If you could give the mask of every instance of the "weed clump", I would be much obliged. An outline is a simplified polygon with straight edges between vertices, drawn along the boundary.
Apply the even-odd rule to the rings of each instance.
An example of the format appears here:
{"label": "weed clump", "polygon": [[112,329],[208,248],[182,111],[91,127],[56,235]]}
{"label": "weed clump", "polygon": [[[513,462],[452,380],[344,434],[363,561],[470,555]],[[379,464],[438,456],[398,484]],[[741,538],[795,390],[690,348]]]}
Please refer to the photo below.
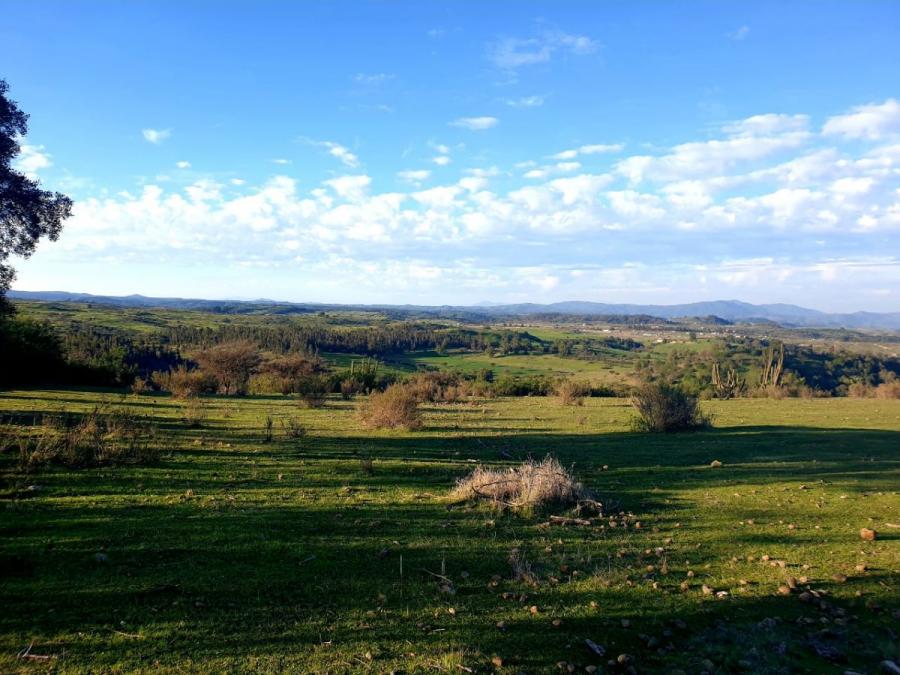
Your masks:
{"label": "weed clump", "polygon": [[588,492],[556,458],[548,456],[540,461],[530,459],[517,466],[501,469],[494,469],[480,466],[459,481],[450,496],[453,501],[486,500],[496,506],[520,510],[546,506],[569,506],[589,497]]}
{"label": "weed clump", "polygon": [[568,379],[564,379],[557,385],[556,392],[562,405],[580,406],[584,404],[584,398],[590,395],[590,387],[586,384]]}
{"label": "weed clump", "polygon": [[359,416],[365,427],[376,429],[384,428],[393,429],[417,429],[421,427],[421,420],[416,393],[407,386],[397,384],[389,386],[384,392],[371,394],[360,408]]}
{"label": "weed clump", "polygon": [[639,415],[633,420],[633,426],[636,431],[660,433],[664,433],[703,428],[711,426],[711,419],[700,410],[698,399],[688,394],[678,387],[662,383],[646,383],[632,396],[632,403]]}
{"label": "weed clump", "polygon": [[45,415],[36,434],[21,436],[7,443],[17,446],[19,453],[19,464],[22,469],[28,471],[51,465],[58,465],[73,469],[126,464],[153,464],[159,459],[159,451],[154,442],[157,429],[147,418],[128,411],[106,412],[96,407],[92,412],[82,416],[68,414],[54,415]]}

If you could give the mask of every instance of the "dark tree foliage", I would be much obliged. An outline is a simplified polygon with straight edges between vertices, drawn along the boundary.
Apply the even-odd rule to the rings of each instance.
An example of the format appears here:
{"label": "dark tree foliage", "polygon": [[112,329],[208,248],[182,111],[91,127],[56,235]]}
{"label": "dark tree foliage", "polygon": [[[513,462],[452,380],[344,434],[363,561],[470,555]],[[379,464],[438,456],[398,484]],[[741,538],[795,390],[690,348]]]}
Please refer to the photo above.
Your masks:
{"label": "dark tree foliage", "polygon": [[4,298],[15,276],[14,270],[6,263],[11,255],[27,257],[33,253],[38,242],[43,236],[56,241],[61,230],[63,220],[71,215],[72,201],[61,193],[42,190],[38,182],[13,168],[12,163],[21,150],[19,141],[27,132],[28,115],[21,111],[16,103],[7,97],[8,85],[5,80],[0,79],[0,314],[9,314],[12,308]]}

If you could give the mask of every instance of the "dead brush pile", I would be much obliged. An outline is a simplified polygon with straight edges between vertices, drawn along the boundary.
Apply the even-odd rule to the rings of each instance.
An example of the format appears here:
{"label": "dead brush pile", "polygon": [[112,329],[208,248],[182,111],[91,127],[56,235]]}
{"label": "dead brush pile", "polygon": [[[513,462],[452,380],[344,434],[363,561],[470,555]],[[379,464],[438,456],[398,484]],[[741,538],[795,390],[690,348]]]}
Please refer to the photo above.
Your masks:
{"label": "dead brush pile", "polygon": [[540,461],[530,459],[517,466],[501,469],[478,467],[468,475],[458,481],[450,496],[453,501],[467,501],[480,500],[487,501],[498,507],[519,510],[528,510],[548,506],[573,506],[582,501],[592,501],[591,495],[555,457],[548,456]]}

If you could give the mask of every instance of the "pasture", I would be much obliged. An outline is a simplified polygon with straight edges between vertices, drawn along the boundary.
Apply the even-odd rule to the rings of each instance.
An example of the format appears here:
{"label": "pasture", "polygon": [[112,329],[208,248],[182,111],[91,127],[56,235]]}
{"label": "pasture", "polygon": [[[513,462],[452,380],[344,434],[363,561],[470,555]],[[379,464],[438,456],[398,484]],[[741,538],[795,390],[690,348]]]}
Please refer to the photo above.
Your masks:
{"label": "pasture", "polygon": [[[0,671],[7,672],[522,672],[813,672],[876,672],[882,659],[897,659],[900,561],[900,401],[842,399],[709,401],[702,404],[714,417],[714,428],[692,433],[653,435],[630,432],[631,407],[625,399],[587,399],[583,406],[563,406],[554,398],[479,399],[425,406],[424,429],[415,432],[363,431],[354,415],[357,402],[330,398],[323,409],[302,409],[288,397],[205,398],[202,426],[192,429],[183,420],[184,404],[164,395],[140,396],[72,389],[0,392],[3,428],[24,434],[40,412],[86,412],[99,405],[130,408],[155,420],[162,457],[156,465],[22,471],[13,452],[0,455]],[[479,463],[500,466],[552,453],[608,506],[590,525],[550,525],[548,512],[511,513],[480,504],[451,504],[446,497],[456,481]],[[281,432],[280,420],[298,419],[308,431],[300,440]],[[863,527],[878,531],[875,542],[859,538]],[[266,441],[265,418],[273,418],[273,440]]]}

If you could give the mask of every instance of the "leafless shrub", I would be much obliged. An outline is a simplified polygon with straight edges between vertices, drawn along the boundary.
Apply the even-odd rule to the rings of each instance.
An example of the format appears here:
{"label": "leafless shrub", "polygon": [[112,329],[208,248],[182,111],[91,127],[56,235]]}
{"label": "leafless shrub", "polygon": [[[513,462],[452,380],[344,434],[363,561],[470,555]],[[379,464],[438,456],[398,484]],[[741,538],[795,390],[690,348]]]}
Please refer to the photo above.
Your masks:
{"label": "leafless shrub", "polygon": [[564,379],[557,385],[556,392],[562,405],[571,405],[580,406],[584,404],[584,398],[590,394],[590,388],[587,384],[568,379]]}
{"label": "leafless shrub", "polygon": [[173,397],[185,399],[196,397],[204,393],[214,393],[218,385],[216,379],[208,373],[198,370],[189,370],[182,365],[171,371],[158,371],[152,374],[151,379],[154,385],[160,389],[169,392]]}
{"label": "leafless shrub", "polygon": [[360,468],[364,474],[369,476],[374,475],[374,460],[370,457],[361,457],[360,460]]}
{"label": "leafless shrub", "polygon": [[894,380],[889,382],[885,382],[877,386],[874,390],[875,397],[879,399],[900,399],[900,380]]}
{"label": "leafless shrub", "polygon": [[264,437],[263,442],[268,443],[272,442],[273,437],[273,433],[274,419],[269,414],[264,421]]}
{"label": "leafless shrub", "polygon": [[295,417],[289,417],[289,418],[281,420],[281,427],[286,438],[298,440],[306,436],[307,430],[305,426]]}
{"label": "leafless shrub", "polygon": [[196,355],[196,359],[202,370],[215,375],[221,393],[242,395],[247,393],[251,376],[259,365],[261,358],[258,347],[252,341],[235,341],[217,345],[201,352]]}
{"label": "leafless shrub", "polygon": [[371,428],[403,428],[413,430],[421,427],[421,422],[417,396],[410,388],[404,385],[395,384],[390,386],[383,392],[371,394],[361,407],[359,413],[359,417],[365,426]]}
{"label": "leafless shrub", "polygon": [[556,458],[547,455],[542,461],[529,460],[517,466],[501,469],[478,467],[467,476],[459,480],[450,497],[453,501],[486,500],[497,506],[515,509],[526,509],[550,505],[571,505],[589,496],[586,490]]}

